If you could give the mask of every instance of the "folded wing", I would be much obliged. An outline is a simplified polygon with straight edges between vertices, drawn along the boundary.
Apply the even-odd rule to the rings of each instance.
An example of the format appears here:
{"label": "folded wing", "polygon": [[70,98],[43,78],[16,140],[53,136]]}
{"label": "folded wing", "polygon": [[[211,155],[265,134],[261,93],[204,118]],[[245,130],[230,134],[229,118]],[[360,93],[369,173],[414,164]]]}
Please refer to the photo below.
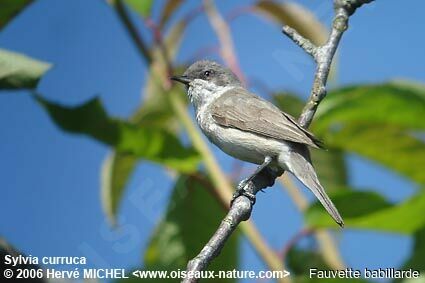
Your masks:
{"label": "folded wing", "polygon": [[304,144],[318,148],[322,147],[321,142],[314,137],[313,134],[302,128],[293,117],[283,112],[271,103],[256,96],[248,92],[242,88],[237,88],[223,94],[210,105],[213,119],[220,125],[224,127],[234,128],[277,140],[288,141]]}

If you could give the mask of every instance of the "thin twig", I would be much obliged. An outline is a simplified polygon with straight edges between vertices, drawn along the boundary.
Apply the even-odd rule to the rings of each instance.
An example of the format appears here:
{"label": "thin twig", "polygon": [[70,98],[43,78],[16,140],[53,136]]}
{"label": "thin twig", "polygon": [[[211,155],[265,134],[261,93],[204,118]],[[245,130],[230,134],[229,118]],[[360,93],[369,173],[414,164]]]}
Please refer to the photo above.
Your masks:
{"label": "thin twig", "polygon": [[323,45],[317,48],[315,58],[317,65],[314,81],[310,97],[300,116],[299,121],[300,125],[306,128],[309,126],[320,102],[326,95],[326,84],[331,66],[332,60],[339,44],[341,37],[348,27],[348,22],[349,18],[355,11],[358,8],[364,4],[372,2],[374,0],[334,0],[334,4],[335,14],[330,35],[326,43]]}
{"label": "thin twig", "polygon": [[[361,5],[374,0],[334,0],[335,14],[332,29],[328,39],[326,43],[318,48],[315,56],[317,64],[316,72],[310,97],[298,121],[303,127],[307,128],[311,122],[318,105],[326,94],[326,84],[329,73],[332,60],[342,35],[348,26],[348,19]],[[220,225],[218,230],[214,234],[208,243],[205,245],[200,254],[189,262],[187,268],[187,272],[194,273],[197,271],[205,270],[213,259],[218,256],[225,243],[240,222],[247,220],[250,216],[253,208],[253,205],[249,199],[243,195],[236,198],[231,207],[227,215]],[[250,182],[247,183],[244,189],[249,193],[255,194],[260,190],[274,184],[275,179],[284,172],[274,172],[268,168]],[[182,282],[197,282],[199,279],[187,277]]]}
{"label": "thin twig", "polygon": [[204,6],[201,4],[190,10],[183,16],[183,18],[186,22],[190,22],[198,16],[204,11]]}
{"label": "thin twig", "polygon": [[115,8],[122,22],[126,28],[130,36],[138,49],[138,51],[143,55],[149,66],[152,62],[152,57],[149,50],[148,46],[145,42],[144,40],[138,32],[136,28],[133,24],[127,10],[125,6],[121,0],[113,0],[109,1]]}
{"label": "thin twig", "polygon": [[171,88],[171,82],[169,78],[172,76],[172,72],[173,68],[171,64],[172,63],[169,56],[168,51],[163,41],[163,36],[161,31],[159,27],[150,17],[146,17],[144,20],[146,25],[151,31],[153,35],[155,43],[159,46],[161,52],[164,59],[164,61],[166,65],[166,73],[167,71],[166,77],[168,81],[167,84],[167,88]]}
{"label": "thin twig", "polygon": [[284,34],[288,36],[291,40],[302,48],[307,54],[311,55],[316,62],[318,61],[317,55],[318,47],[314,45],[311,41],[304,37],[296,31],[296,30],[289,26],[283,26],[282,31]]}

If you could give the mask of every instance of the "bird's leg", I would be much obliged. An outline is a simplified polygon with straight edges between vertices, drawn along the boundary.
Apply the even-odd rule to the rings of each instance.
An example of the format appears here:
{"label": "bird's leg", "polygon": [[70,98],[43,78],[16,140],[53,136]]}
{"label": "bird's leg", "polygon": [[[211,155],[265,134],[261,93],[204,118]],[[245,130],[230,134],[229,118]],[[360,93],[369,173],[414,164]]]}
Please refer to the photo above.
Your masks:
{"label": "bird's leg", "polygon": [[245,186],[251,181],[260,173],[271,163],[272,159],[270,156],[266,156],[263,163],[259,166],[257,168],[253,174],[239,183],[232,197],[231,204],[232,204],[235,199],[240,196],[243,195],[250,199],[252,203],[255,203],[255,199],[256,199],[255,195],[245,190]]}
{"label": "bird's leg", "polygon": [[262,171],[271,163],[272,159],[270,156],[266,156],[264,160],[263,164],[259,165],[255,171],[252,175],[241,182],[242,183],[244,183],[245,184],[241,187],[243,188],[247,183],[251,181]]}

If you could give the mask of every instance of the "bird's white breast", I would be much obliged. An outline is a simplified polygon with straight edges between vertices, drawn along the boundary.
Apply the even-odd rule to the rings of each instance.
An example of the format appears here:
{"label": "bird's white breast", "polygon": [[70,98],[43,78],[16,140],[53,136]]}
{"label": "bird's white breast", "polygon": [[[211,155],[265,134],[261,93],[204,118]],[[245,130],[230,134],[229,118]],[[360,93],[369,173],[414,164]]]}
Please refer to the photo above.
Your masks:
{"label": "bird's white breast", "polygon": [[274,155],[277,156],[283,152],[289,151],[289,147],[285,143],[264,137],[251,133],[232,128],[222,127],[216,123],[211,114],[210,106],[213,101],[227,91],[231,90],[234,87],[216,87],[213,89],[209,86],[205,86],[205,84],[195,84],[190,86],[188,94],[195,108],[196,115],[196,119],[201,129],[208,139],[226,153],[238,159],[257,164],[263,163],[266,156]]}

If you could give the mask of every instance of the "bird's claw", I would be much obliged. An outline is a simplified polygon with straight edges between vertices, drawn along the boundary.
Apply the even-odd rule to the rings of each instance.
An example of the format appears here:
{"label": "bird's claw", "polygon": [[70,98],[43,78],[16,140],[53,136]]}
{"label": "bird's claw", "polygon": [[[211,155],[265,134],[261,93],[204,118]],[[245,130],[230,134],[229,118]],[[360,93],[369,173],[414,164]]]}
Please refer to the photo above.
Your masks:
{"label": "bird's claw", "polygon": [[234,201],[240,196],[242,196],[242,195],[246,197],[250,200],[252,205],[254,205],[256,201],[256,197],[255,194],[252,193],[245,190],[245,186],[246,186],[248,182],[247,180],[242,180],[238,185],[235,192],[233,194],[230,205],[232,206]]}

